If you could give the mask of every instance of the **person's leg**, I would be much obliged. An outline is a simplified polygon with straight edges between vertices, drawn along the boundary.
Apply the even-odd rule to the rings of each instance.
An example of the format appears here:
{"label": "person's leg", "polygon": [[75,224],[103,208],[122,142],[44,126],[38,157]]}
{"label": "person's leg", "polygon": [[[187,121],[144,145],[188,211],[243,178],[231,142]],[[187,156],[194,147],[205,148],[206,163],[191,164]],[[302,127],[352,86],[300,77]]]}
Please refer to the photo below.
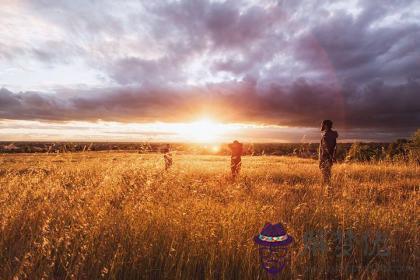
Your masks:
{"label": "person's leg", "polygon": [[231,169],[232,175],[234,178],[238,175],[240,166],[240,159],[234,158],[232,158],[231,161]]}
{"label": "person's leg", "polygon": [[323,185],[324,183],[325,178],[324,173],[324,164],[322,160],[320,160],[319,163],[319,167],[321,174],[322,180]]}
{"label": "person's leg", "polygon": [[235,163],[234,158],[231,158],[231,171],[232,177],[235,177]]}
{"label": "person's leg", "polygon": [[324,160],[326,161],[320,161],[319,167],[322,174],[322,179],[323,185],[328,185],[330,184],[331,170],[331,165],[328,161]]}
{"label": "person's leg", "polygon": [[331,175],[331,165],[327,165],[324,170],[324,185],[325,183],[328,187],[330,185]]}
{"label": "person's leg", "polygon": [[165,164],[165,170],[167,170],[171,167],[172,163],[172,157],[170,155],[166,155],[164,156]]}

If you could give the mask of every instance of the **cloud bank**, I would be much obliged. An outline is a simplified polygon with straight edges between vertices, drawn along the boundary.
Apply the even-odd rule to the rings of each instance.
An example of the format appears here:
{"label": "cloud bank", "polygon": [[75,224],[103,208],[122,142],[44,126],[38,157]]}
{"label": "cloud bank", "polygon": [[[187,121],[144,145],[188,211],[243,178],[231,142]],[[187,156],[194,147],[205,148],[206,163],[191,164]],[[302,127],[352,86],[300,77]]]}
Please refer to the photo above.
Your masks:
{"label": "cloud bank", "polygon": [[[330,118],[346,127],[413,131],[420,122],[420,6],[414,1],[324,1],[321,5],[308,1],[219,1],[199,0],[161,1],[127,1],[118,4],[113,1],[53,1],[41,0],[6,6],[0,21],[7,24],[0,28],[0,38],[13,39],[0,41],[0,64],[16,66],[23,60],[48,67],[52,72],[57,65],[70,65],[82,61],[85,69],[94,69],[102,77],[96,86],[80,88],[65,87],[55,89],[14,91],[5,87],[0,90],[0,119],[62,121],[81,120],[91,121],[102,120],[131,122],[170,121],[190,120],[202,114],[213,115],[227,122],[251,122],[302,127],[317,127],[321,119]],[[26,27],[13,36],[10,28],[13,24]],[[15,15],[17,11],[25,15],[20,21]],[[10,81],[0,81],[10,86]]]}

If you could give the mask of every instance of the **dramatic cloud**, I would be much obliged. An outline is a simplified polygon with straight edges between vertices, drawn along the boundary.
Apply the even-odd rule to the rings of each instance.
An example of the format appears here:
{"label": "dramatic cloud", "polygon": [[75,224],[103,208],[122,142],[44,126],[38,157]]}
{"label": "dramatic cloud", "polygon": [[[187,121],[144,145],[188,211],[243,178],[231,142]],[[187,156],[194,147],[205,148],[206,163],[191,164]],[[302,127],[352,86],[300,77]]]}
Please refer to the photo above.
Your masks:
{"label": "dramatic cloud", "polygon": [[[64,121],[79,120],[93,121],[100,120],[131,122],[172,121],[189,120],[204,113],[217,116],[227,122],[250,122],[315,128],[323,118],[332,118],[342,126],[352,129],[361,128],[394,131],[398,128],[410,132],[420,123],[420,7],[417,1],[325,1],[321,4],[313,1],[220,1],[198,0],[160,1],[64,1],[32,0],[3,5],[0,14],[0,65],[5,74],[0,80],[0,119]],[[59,69],[61,85],[45,86],[45,81]],[[35,78],[25,79],[29,71],[36,72]],[[72,87],[74,76],[80,77],[80,82]]]}
{"label": "dramatic cloud", "polygon": [[70,92],[66,91],[59,94],[50,95],[34,92],[27,92],[15,94],[5,89],[0,89],[0,118],[30,120],[87,120],[92,121],[99,120],[133,122],[192,120],[203,115],[217,116],[219,120],[229,122],[248,122],[309,127],[318,126],[319,120],[330,117],[336,120],[343,126],[365,128],[386,128],[390,129],[401,128],[413,129],[420,123],[419,102],[420,83],[415,81],[395,86],[386,86],[380,79],[368,84],[360,90],[353,89],[341,90],[321,84],[312,84],[302,79],[295,82],[289,87],[282,87],[274,84],[261,95],[255,81],[232,82],[208,85],[204,87],[172,88],[128,88],[124,87]]}

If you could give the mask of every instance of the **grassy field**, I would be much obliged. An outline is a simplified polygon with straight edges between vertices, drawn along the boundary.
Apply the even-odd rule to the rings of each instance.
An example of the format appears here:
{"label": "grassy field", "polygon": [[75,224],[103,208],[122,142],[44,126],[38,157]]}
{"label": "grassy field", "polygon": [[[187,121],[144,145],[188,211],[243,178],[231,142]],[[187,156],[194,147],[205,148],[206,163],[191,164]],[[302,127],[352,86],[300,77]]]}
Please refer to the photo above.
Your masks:
{"label": "grassy field", "polygon": [[[313,160],[274,156],[244,157],[241,175],[236,182],[232,182],[229,175],[230,158],[221,156],[175,155],[173,169],[164,173],[162,155],[125,153],[91,153],[53,155],[37,154],[0,156],[0,279],[97,279],[272,279],[259,265],[258,250],[252,239],[259,232],[266,221],[283,223],[295,240],[290,248],[291,262],[276,279],[415,279],[419,253],[418,226],[418,197],[420,182],[420,168],[415,166],[392,164],[339,164],[334,167],[333,192],[326,196],[321,188],[317,162]],[[314,246],[316,238],[307,238],[314,232],[317,238],[325,234],[326,247]]]}

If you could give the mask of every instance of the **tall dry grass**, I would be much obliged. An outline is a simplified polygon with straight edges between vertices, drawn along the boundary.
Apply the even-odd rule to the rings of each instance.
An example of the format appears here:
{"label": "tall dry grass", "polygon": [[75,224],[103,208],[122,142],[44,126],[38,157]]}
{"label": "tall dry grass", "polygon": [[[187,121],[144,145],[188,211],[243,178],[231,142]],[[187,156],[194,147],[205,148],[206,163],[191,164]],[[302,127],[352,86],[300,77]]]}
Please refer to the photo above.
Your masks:
{"label": "tall dry grass", "polygon": [[[229,176],[229,158],[218,156],[176,156],[173,168],[165,173],[162,156],[121,153],[83,153],[59,155],[13,155],[0,157],[0,279],[7,279],[225,279],[267,279],[271,278],[259,266],[257,249],[252,240],[266,221],[283,223],[296,242],[290,248],[291,262],[277,278],[282,279],[409,279],[415,279],[419,252],[418,241],[418,194],[420,183],[419,168],[415,166],[378,164],[340,164],[334,167],[333,193],[326,197],[321,189],[317,161],[283,157],[245,157],[240,179],[233,183]],[[325,250],[315,251],[305,248],[307,232],[324,232],[327,241]],[[385,242],[379,250],[366,254],[365,247],[374,248],[377,232],[383,233]],[[343,242],[350,233],[354,236],[354,244],[348,246]],[[380,249],[386,249],[388,254],[382,257]],[[363,237],[368,237],[366,246]]]}

